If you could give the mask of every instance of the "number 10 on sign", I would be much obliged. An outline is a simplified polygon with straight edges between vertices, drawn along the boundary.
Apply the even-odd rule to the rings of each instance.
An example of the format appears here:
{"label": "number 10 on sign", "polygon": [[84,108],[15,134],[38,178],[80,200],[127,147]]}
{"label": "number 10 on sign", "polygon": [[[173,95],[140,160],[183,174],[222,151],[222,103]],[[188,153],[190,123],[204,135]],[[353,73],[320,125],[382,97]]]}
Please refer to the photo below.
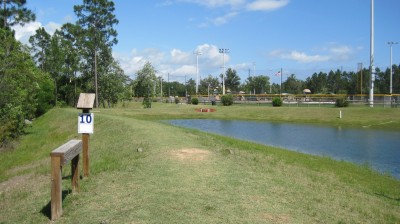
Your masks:
{"label": "number 10 on sign", "polygon": [[78,117],[78,133],[84,133],[93,134],[94,126],[94,114],[92,113],[80,113]]}

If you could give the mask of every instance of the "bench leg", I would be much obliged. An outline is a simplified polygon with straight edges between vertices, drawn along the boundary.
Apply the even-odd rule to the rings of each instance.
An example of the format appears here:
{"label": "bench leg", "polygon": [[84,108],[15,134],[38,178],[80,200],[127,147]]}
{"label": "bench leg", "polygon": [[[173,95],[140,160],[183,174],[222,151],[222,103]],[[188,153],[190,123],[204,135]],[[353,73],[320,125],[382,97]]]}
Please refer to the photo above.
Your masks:
{"label": "bench leg", "polygon": [[71,167],[72,183],[71,181],[72,188],[72,192],[79,192],[79,159],[79,154],[73,158],[71,162]]}
{"label": "bench leg", "polygon": [[61,184],[62,186],[61,162],[61,158],[57,156],[52,156],[51,159],[51,220],[54,220],[59,218],[62,214],[62,189]]}

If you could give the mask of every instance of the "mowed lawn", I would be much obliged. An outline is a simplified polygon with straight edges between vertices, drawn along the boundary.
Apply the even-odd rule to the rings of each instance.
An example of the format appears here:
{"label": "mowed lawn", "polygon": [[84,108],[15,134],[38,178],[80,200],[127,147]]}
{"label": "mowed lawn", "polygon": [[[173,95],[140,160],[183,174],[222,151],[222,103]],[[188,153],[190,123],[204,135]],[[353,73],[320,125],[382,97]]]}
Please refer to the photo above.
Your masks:
{"label": "mowed lawn", "polygon": [[[154,104],[152,109],[142,109],[140,104],[131,103],[126,107],[95,110],[95,132],[90,138],[90,176],[80,180],[80,193],[71,194],[70,172],[69,165],[63,169],[63,215],[54,223],[400,223],[400,181],[386,175],[379,174],[368,168],[334,160],[294,152],[172,126],[161,121],[166,119],[189,118],[243,119],[307,123],[313,124],[388,129],[400,132],[399,109],[367,108],[342,108],[343,119],[338,118],[340,108],[311,108],[253,106],[216,107],[217,113],[197,113],[194,109],[209,106],[197,105]],[[50,223],[50,151],[69,140],[81,137],[77,133],[77,116],[80,111],[75,109],[54,109],[35,121],[14,150],[0,151],[0,223]]]}

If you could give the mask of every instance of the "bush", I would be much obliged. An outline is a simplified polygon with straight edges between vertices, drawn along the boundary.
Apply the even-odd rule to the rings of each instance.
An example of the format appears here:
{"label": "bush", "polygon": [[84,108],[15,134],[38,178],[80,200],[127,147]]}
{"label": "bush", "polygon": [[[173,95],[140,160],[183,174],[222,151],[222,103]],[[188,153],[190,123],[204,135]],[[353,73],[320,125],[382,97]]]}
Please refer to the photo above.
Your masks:
{"label": "bush", "polygon": [[144,97],[142,104],[144,108],[151,108],[151,99],[148,97]]}
{"label": "bush", "polygon": [[5,104],[4,108],[0,109],[0,148],[7,145],[8,142],[10,142],[18,137],[24,133],[24,116],[22,110],[20,106],[14,107],[10,104]]}
{"label": "bush", "polygon": [[274,107],[278,107],[282,106],[282,102],[283,103],[281,98],[277,97],[273,99],[272,104]]}
{"label": "bush", "polygon": [[192,97],[191,102],[193,105],[198,105],[199,101],[198,98],[193,98]]}
{"label": "bush", "polygon": [[336,106],[337,107],[348,107],[349,103],[345,98],[340,98],[336,99],[335,107]]}
{"label": "bush", "polygon": [[176,95],[174,100],[175,104],[179,104],[180,102],[179,96],[178,98]]}
{"label": "bush", "polygon": [[224,95],[221,97],[221,101],[224,106],[229,106],[233,104],[233,96],[229,94],[228,95]]}

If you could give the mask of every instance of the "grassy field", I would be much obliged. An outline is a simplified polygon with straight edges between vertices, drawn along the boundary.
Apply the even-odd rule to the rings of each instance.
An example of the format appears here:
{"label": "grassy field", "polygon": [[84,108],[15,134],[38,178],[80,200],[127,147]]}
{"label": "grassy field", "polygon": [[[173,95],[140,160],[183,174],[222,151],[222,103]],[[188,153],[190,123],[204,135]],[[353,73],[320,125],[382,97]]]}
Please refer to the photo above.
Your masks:
{"label": "grassy field", "polygon": [[[75,195],[70,193],[70,171],[68,165],[63,171],[63,188],[65,197],[63,201],[64,215],[55,223],[400,223],[400,181],[377,173],[368,168],[324,158],[307,155],[172,126],[160,121],[164,119],[189,118],[240,119],[250,120],[293,122],[326,125],[388,129],[400,131],[399,109],[367,108],[342,108],[343,118],[338,118],[340,108],[274,108],[266,106],[248,106],[216,107],[217,113],[198,113],[193,109],[207,106],[164,104],[153,104],[153,109],[142,109],[140,104],[132,103],[125,107],[95,110],[95,131],[90,140],[91,160],[90,177],[80,180],[81,191]],[[73,138],[81,138],[77,133],[77,115],[79,111],[75,109],[54,109],[36,120],[14,150],[0,151],[0,223],[50,223],[50,152],[58,146]],[[144,152],[137,152],[140,147]]]}

